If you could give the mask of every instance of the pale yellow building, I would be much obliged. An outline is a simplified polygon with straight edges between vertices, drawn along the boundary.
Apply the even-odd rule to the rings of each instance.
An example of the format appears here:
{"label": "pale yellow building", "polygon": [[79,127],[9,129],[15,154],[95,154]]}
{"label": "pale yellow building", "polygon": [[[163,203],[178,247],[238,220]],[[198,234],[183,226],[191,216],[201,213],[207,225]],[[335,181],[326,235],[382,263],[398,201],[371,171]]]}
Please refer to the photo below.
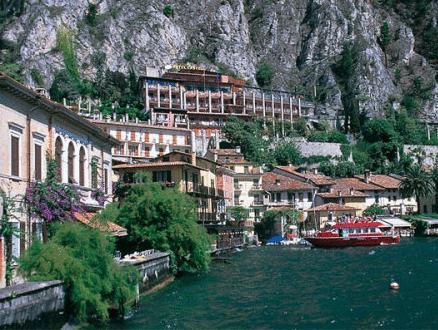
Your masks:
{"label": "pale yellow building", "polygon": [[[108,198],[112,196],[111,174],[112,168],[111,147],[116,141],[100,129],[75,113],[35,92],[0,72],[0,136],[4,139],[0,146],[0,188],[6,195],[15,200],[18,207],[27,188],[32,182],[45,180],[46,171],[46,155],[50,155],[57,161],[61,181],[73,185],[79,192],[81,201],[87,209],[95,209],[100,207],[93,194],[100,188]],[[12,237],[12,257],[19,257],[29,245],[32,237],[41,235],[41,223],[39,219],[35,219],[25,212],[16,212],[16,218],[11,220],[20,234]],[[0,261],[0,286],[4,285],[4,262]]]}

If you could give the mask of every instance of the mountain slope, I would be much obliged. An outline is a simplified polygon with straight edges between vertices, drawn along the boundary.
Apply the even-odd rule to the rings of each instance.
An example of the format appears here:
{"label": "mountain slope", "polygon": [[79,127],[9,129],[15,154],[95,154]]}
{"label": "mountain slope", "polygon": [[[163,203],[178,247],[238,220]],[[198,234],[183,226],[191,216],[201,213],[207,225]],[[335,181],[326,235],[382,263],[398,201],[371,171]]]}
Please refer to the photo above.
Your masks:
{"label": "mountain slope", "polygon": [[[17,17],[7,20],[1,37],[15,47],[26,81],[35,85],[35,73],[40,72],[45,86],[50,87],[56,72],[65,67],[65,55],[57,44],[60,30],[71,32],[78,70],[82,78],[96,80],[100,70],[119,71],[126,74],[132,67],[138,75],[148,66],[163,66],[180,62],[196,62],[234,72],[255,84],[255,76],[260,63],[266,63],[275,71],[271,87],[301,91],[315,96],[323,109],[334,114],[338,110],[353,111],[355,103],[362,113],[371,116],[383,115],[389,99],[396,110],[401,100],[408,107],[409,96],[416,100],[421,118],[438,122],[438,90],[436,82],[436,69],[433,65],[438,59],[433,50],[423,52],[428,58],[417,53],[431,42],[415,38],[436,27],[438,8],[437,1],[426,1],[426,11],[421,11],[409,1],[347,0],[225,0],[195,1],[185,0],[170,1],[150,0],[103,1],[31,0],[26,2],[23,12]],[[351,74],[346,76],[339,70],[339,61],[346,58],[340,55],[345,47],[355,47]],[[382,28],[386,22],[389,32],[389,43],[385,48],[382,44]],[[387,66],[383,49],[386,49]],[[165,6],[170,11],[165,15]]]}

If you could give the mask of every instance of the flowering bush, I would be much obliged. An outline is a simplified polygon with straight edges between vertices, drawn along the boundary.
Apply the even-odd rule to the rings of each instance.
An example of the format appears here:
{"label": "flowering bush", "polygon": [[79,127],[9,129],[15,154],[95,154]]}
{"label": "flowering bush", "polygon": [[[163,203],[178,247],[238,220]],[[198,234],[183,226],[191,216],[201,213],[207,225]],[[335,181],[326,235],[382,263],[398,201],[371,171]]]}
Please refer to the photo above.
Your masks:
{"label": "flowering bush", "polygon": [[56,163],[53,159],[48,159],[47,164],[47,176],[45,181],[33,183],[27,188],[24,200],[26,205],[29,207],[32,216],[42,219],[45,223],[49,223],[53,221],[64,221],[73,219],[75,212],[79,212],[82,210],[78,194],[70,185],[59,183],[57,179]]}
{"label": "flowering bush", "polygon": [[108,198],[103,190],[104,189],[99,188],[98,189],[93,191],[92,194],[92,198],[96,200],[100,206],[103,206],[107,200]]}

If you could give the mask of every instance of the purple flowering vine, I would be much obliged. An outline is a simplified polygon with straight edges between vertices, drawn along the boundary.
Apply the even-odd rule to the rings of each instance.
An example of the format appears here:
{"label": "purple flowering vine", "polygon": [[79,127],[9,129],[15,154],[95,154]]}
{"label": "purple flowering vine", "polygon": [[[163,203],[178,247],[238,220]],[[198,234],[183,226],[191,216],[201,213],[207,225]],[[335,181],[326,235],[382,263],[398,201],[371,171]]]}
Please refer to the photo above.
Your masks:
{"label": "purple flowering vine", "polygon": [[47,176],[45,182],[40,182],[32,183],[26,190],[24,201],[29,208],[32,215],[34,217],[43,219],[45,223],[49,223],[53,221],[64,221],[73,220],[75,212],[82,212],[80,200],[78,193],[72,186],[60,183],[58,179],[57,168],[56,162],[52,159],[47,159]]}

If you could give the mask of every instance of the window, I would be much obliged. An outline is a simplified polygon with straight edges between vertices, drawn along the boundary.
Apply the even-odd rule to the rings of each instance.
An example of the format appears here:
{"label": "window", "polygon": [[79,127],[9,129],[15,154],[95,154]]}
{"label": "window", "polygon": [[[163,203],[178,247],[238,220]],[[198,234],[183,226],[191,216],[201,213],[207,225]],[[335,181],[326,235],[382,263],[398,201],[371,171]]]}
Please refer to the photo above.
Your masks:
{"label": "window", "polygon": [[35,144],[34,147],[34,166],[35,172],[34,176],[36,181],[41,181],[42,177],[42,146],[38,144]]}
{"label": "window", "polygon": [[175,146],[177,143],[177,136],[174,134],[172,137],[172,142]]}
{"label": "window", "polygon": [[287,192],[287,197],[289,202],[293,202],[294,198],[294,194],[291,192]]}
{"label": "window", "polygon": [[13,176],[17,176],[17,177],[21,174],[19,173],[20,167],[19,163],[20,159],[19,155],[20,155],[19,147],[20,139],[19,137],[15,135],[11,135],[11,175]]}
{"label": "window", "polygon": [[132,145],[128,146],[129,155],[132,156],[136,156],[138,152],[138,147],[136,145],[132,146],[130,146]]}
{"label": "window", "polygon": [[108,188],[109,176],[109,172],[107,168],[105,168],[104,171],[104,190],[105,194],[108,194]]}
{"label": "window", "polygon": [[62,159],[63,147],[63,143],[60,137],[58,137],[56,138],[55,147],[55,159],[57,166],[57,171],[58,179],[61,183],[62,179]]}
{"label": "window", "polygon": [[312,192],[308,192],[307,195],[307,197],[308,201],[312,201]]}
{"label": "window", "polygon": [[153,171],[153,181],[156,182],[171,182],[171,171],[169,170],[167,171]]}
{"label": "window", "polygon": [[70,142],[68,148],[68,182],[71,183],[75,183],[74,172],[74,165],[75,151],[74,146],[72,142]]}
{"label": "window", "polygon": [[248,166],[244,166],[244,173],[247,174],[249,173],[249,167]]}
{"label": "window", "polygon": [[116,132],[116,139],[121,140],[122,138],[122,134],[120,129],[119,128]]}
{"label": "window", "polygon": [[282,198],[281,197],[281,193],[276,193],[276,200],[277,202],[281,202]]}
{"label": "window", "polygon": [[144,149],[144,156],[146,157],[150,157],[150,151],[149,147],[145,146]]}
{"label": "window", "polygon": [[84,147],[82,147],[80,148],[79,161],[79,182],[80,186],[85,186],[85,151]]}
{"label": "window", "polygon": [[150,139],[149,135],[149,132],[145,132],[144,135],[144,142],[149,143],[149,137]]}
{"label": "window", "polygon": [[136,141],[136,132],[135,131],[131,131],[130,134],[130,140],[132,141]]}
{"label": "window", "polygon": [[303,202],[303,193],[299,193],[298,196],[300,202]]}
{"label": "window", "polygon": [[164,149],[163,148],[159,148],[159,156],[162,156],[164,153]]}

